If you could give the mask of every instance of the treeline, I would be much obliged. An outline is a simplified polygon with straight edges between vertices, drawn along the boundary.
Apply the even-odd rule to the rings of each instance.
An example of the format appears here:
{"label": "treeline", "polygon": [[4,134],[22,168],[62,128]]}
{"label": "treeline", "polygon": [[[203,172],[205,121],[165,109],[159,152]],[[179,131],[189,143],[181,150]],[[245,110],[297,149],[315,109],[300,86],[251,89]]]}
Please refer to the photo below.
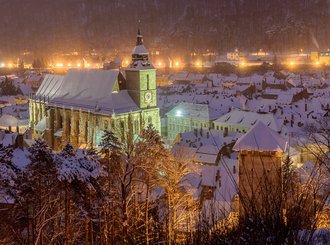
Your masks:
{"label": "treeline", "polygon": [[102,140],[102,147],[98,153],[93,149],[75,149],[69,144],[64,147],[62,151],[55,154],[43,140],[37,140],[28,150],[29,164],[23,169],[18,168],[12,161],[13,157],[13,148],[3,146],[0,150],[0,175],[1,195],[11,200],[10,204],[3,205],[1,212],[0,244],[153,244],[157,242],[166,242],[186,239],[186,231],[179,235],[177,231],[191,222],[192,213],[196,211],[197,204],[182,178],[189,173],[188,167],[190,163],[181,158],[171,156],[163,144],[159,135],[152,127],[143,130],[137,141],[130,129],[119,140],[112,132],[106,131]]}
{"label": "treeline", "polygon": [[34,52],[40,52],[44,55],[49,55],[49,52],[98,49],[103,48],[107,50],[117,49],[122,50],[133,45],[139,19],[148,45],[152,43],[171,49],[174,55],[187,50],[189,54],[194,50],[210,50],[227,51],[236,49],[256,51],[261,48],[273,51],[297,51],[301,49],[328,49],[329,29],[329,0],[282,0],[272,1],[250,0],[210,0],[206,2],[195,0],[183,0],[179,1],[171,0],[129,0],[125,1],[113,0],[100,0],[96,1],[80,0],[33,0],[25,1],[15,0],[9,1],[0,1],[3,10],[0,31],[1,38],[0,43],[1,51],[11,55],[27,50]]}
{"label": "treeline", "polygon": [[[24,167],[20,168],[13,163],[14,151],[12,147],[0,147],[0,192],[2,200],[7,199],[8,205],[2,201],[0,212],[0,244],[142,244],[292,244],[313,242],[314,232],[322,221],[327,226],[329,212],[324,212],[329,195],[329,188],[323,183],[328,183],[329,173],[323,166],[329,166],[329,158],[307,170],[302,180],[292,166],[292,161],[287,157],[283,164],[283,173],[278,173],[283,182],[283,192],[281,185],[279,192],[271,192],[269,187],[274,176],[265,174],[260,185],[260,192],[245,199],[242,191],[237,192],[246,217],[240,221],[237,216],[237,199],[233,199],[232,211],[228,217],[224,219],[226,210],[213,199],[202,203],[204,194],[197,192],[190,181],[193,175],[200,176],[198,165],[194,164],[191,152],[181,147],[170,153],[165,147],[158,133],[150,126],[143,130],[139,136],[133,135],[133,128],[129,127],[118,135],[105,130],[99,149],[74,149],[69,143],[59,152],[55,152],[42,140],[38,140],[27,150],[28,164]],[[320,138],[313,132],[310,138]],[[222,158],[221,164],[226,164]],[[261,206],[259,200],[262,196]]]}

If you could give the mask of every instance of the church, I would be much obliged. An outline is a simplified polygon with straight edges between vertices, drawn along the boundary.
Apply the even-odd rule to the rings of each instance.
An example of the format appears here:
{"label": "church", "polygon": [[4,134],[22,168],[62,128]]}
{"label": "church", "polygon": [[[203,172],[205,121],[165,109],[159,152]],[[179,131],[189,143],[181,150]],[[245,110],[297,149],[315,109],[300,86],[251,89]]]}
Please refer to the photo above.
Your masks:
{"label": "church", "polygon": [[30,125],[35,139],[44,138],[53,149],[61,149],[67,142],[76,147],[97,147],[101,140],[104,130],[111,130],[119,134],[127,131],[128,127],[133,128],[134,134],[139,134],[142,128],[152,124],[154,128],[160,132],[160,122],[159,109],[157,105],[156,80],[156,70],[149,60],[149,54],[143,43],[143,37],[138,29],[136,45],[132,53],[132,59],[130,64],[123,73],[119,70],[75,69],[69,70],[66,75],[46,75],[41,85],[35,94],[30,96]]}

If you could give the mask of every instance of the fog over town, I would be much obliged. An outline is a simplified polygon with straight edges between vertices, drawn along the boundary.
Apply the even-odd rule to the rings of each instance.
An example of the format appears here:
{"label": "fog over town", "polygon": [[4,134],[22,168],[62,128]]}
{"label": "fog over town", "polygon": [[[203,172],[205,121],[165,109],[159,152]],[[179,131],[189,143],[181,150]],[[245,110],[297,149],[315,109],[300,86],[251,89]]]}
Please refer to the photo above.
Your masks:
{"label": "fog over town", "polygon": [[326,0],[224,0],[192,1],[156,0],[0,0],[1,11],[0,36],[0,244],[44,245],[49,244],[148,244],[297,244],[330,245],[330,1]]}

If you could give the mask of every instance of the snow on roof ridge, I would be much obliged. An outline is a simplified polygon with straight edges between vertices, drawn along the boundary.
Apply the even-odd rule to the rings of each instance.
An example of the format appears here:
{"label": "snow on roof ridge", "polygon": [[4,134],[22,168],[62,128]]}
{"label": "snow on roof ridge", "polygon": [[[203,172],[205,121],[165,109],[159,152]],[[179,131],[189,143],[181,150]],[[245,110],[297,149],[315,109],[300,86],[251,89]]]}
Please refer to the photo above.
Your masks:
{"label": "snow on roof ridge", "polygon": [[287,141],[273,130],[260,121],[258,121],[246,134],[239,138],[235,145],[234,145],[233,149],[237,151],[245,150],[254,151],[270,151],[285,152],[287,145]]}

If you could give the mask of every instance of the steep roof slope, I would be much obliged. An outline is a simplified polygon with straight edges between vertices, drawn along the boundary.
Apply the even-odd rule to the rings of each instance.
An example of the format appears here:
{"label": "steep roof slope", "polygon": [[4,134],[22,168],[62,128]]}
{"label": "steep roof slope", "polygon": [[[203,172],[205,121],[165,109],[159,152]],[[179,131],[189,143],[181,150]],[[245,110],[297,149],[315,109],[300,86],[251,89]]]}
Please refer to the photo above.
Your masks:
{"label": "steep roof slope", "polygon": [[287,146],[287,142],[284,138],[261,122],[260,121],[244,135],[240,137],[234,146],[233,149],[237,151],[245,150],[252,151],[270,151],[285,152]]}
{"label": "steep roof slope", "polygon": [[119,90],[115,89],[119,74],[119,70],[84,70],[72,69],[64,76],[56,76],[52,75],[46,76],[41,86],[36,94],[39,97],[46,96],[49,100],[49,104],[52,106],[60,106],[78,109],[95,111],[103,114],[128,112],[133,111],[139,111],[138,107],[129,95],[126,90]]}

